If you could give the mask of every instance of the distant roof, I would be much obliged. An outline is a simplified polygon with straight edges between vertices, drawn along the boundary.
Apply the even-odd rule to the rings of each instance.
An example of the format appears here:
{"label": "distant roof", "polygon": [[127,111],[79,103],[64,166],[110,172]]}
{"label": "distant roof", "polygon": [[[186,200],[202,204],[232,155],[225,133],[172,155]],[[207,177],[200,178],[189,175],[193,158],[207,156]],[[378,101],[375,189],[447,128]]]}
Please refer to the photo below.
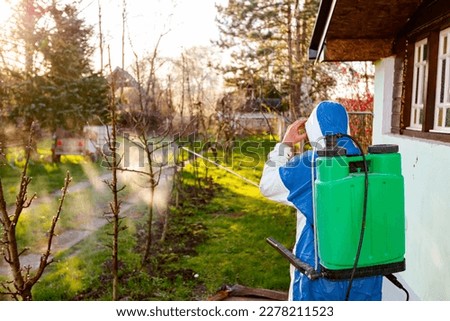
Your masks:
{"label": "distant roof", "polygon": [[129,73],[123,69],[119,67],[116,67],[113,72],[106,77],[109,83],[110,82],[114,79],[116,88],[127,87],[140,88],[139,84],[133,76]]}
{"label": "distant roof", "polygon": [[320,6],[310,44],[309,53],[309,59],[323,59],[327,61],[345,61],[366,60],[373,61],[391,55],[394,41],[396,37],[414,14],[422,3],[431,1],[425,0],[322,0]]}
{"label": "distant roof", "polygon": [[282,99],[280,98],[257,98],[255,99],[248,99],[245,103],[239,110],[241,112],[252,113],[256,112],[260,112],[281,111],[283,108],[282,103]]}

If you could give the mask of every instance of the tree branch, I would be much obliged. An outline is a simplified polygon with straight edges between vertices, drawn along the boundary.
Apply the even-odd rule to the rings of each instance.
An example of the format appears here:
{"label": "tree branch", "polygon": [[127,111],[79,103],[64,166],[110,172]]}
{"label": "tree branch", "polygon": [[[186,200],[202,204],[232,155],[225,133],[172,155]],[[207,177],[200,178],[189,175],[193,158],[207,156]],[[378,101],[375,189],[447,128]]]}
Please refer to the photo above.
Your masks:
{"label": "tree branch", "polygon": [[18,255],[19,257],[25,253],[25,252],[29,250],[29,248],[27,247],[23,249]]}
{"label": "tree branch", "polygon": [[28,186],[31,182],[31,178],[27,176],[27,172],[31,154],[33,140],[34,128],[34,122],[30,129],[30,133],[28,143],[26,147],[26,154],[24,167],[22,171],[21,178],[20,189],[18,194],[16,198],[16,208],[12,223],[15,227],[19,219],[23,209],[29,206],[34,198],[34,195],[27,203],[27,192]]}
{"label": "tree branch", "polygon": [[145,175],[150,176],[150,174],[149,173],[144,171],[131,169],[118,167],[117,170],[119,170],[123,172],[131,172]]}

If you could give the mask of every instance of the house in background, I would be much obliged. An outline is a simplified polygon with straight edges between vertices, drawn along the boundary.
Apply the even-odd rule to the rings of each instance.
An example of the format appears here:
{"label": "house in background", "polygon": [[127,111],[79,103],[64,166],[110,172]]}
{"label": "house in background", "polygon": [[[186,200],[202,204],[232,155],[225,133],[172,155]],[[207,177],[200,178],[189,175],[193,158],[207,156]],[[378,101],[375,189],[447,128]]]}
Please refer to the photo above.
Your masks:
{"label": "house in background", "polygon": [[282,113],[286,110],[281,97],[274,98],[264,97],[259,98],[251,98],[246,100],[236,111],[236,121],[239,127],[238,134],[253,134],[270,133],[279,137],[281,137],[285,129],[285,120]]}
{"label": "house in background", "polygon": [[217,101],[216,108],[216,113],[220,128],[220,123],[226,123],[236,135],[252,135],[265,133],[266,134],[277,135],[281,137],[285,130],[286,122],[284,114],[286,109],[286,105],[281,95],[278,96],[274,91],[263,97],[254,97],[251,95],[247,96],[245,92],[241,91],[226,93],[222,98]]}
{"label": "house in background", "polygon": [[402,169],[405,182],[406,238],[406,271],[398,273],[419,300],[450,300],[450,107],[450,0],[322,0],[310,44],[310,58],[322,61],[373,61],[375,65],[373,144],[398,144],[402,158]]}
{"label": "house in background", "polygon": [[141,109],[141,101],[140,103],[141,95],[147,99],[151,99],[145,95],[145,91],[136,79],[128,72],[120,67],[116,67],[107,77],[108,83],[114,83],[115,92],[116,98],[121,96],[123,103],[121,107],[128,112]]}

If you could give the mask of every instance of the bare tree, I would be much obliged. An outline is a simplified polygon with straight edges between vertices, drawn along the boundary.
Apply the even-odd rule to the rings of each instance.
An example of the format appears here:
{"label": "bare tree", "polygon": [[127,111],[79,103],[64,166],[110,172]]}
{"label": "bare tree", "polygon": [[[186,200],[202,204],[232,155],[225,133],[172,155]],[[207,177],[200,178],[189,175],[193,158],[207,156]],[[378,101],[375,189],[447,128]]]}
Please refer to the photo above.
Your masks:
{"label": "bare tree", "polygon": [[13,280],[2,282],[0,293],[9,295],[16,300],[32,300],[32,288],[39,280],[43,274],[47,266],[53,262],[51,255],[51,250],[56,228],[71,179],[69,172],[67,172],[63,189],[62,190],[58,208],[52,222],[50,229],[47,234],[47,245],[46,250],[41,256],[39,264],[35,272],[30,265],[26,266],[22,266],[21,261],[21,255],[27,251],[27,248],[20,251],[16,231],[20,217],[24,209],[29,208],[36,195],[29,197],[27,193],[28,187],[31,182],[31,178],[27,174],[31,150],[32,141],[31,136],[27,147],[26,161],[21,175],[20,184],[20,188],[16,198],[15,209],[10,213],[5,200],[2,183],[0,177],[0,220],[3,230],[3,235],[0,243],[2,256],[9,266],[12,274]]}
{"label": "bare tree", "polygon": [[[126,227],[122,225],[123,219],[121,215],[121,201],[118,194],[126,187],[120,185],[118,176],[121,159],[121,157],[118,153],[119,145],[117,141],[118,131],[118,123],[116,91],[117,75],[112,72],[110,51],[108,46],[108,63],[110,75],[110,92],[108,106],[111,128],[108,132],[108,137],[107,141],[108,147],[108,155],[105,155],[104,160],[107,166],[111,171],[112,176],[111,180],[104,181],[112,192],[112,199],[108,206],[111,211],[104,213],[113,230],[111,234],[112,238],[111,250],[112,250],[111,256],[112,292],[112,300],[119,300],[119,235]],[[126,1],[123,0],[122,15],[122,68],[124,67],[125,47],[126,5]],[[123,95],[123,89],[121,86],[120,99]],[[99,14],[99,24],[101,24],[101,14]],[[100,35],[101,40],[104,36]]]}
{"label": "bare tree", "polygon": [[[157,60],[157,51],[160,41],[164,34],[162,34],[159,39],[152,54],[147,59],[149,66],[147,66],[148,73],[146,81],[142,78],[140,70],[143,67],[135,53],[135,66],[137,81],[139,88],[139,112],[134,114],[130,119],[129,125],[137,137],[138,142],[129,141],[144,150],[147,167],[143,170],[131,170],[148,177],[149,183],[149,201],[147,217],[145,247],[142,262],[143,264],[147,263],[151,253],[151,249],[153,242],[153,222],[155,214],[154,196],[161,179],[165,163],[163,158],[162,162],[155,161],[157,152],[168,148],[172,143],[169,137],[171,130],[170,123],[165,122],[166,118],[158,111],[163,103],[162,95],[163,91],[157,92],[156,66]],[[167,101],[172,100],[169,97]],[[130,170],[125,168],[122,170]]]}
{"label": "bare tree", "polygon": [[[174,93],[174,101],[177,106],[180,115],[181,129],[185,128],[184,124],[191,123],[188,129],[189,133],[201,134],[206,135],[211,128],[208,123],[214,113],[215,105],[219,95],[221,86],[221,81],[215,66],[220,62],[218,56],[214,50],[208,47],[196,46],[184,50],[179,58],[171,60],[171,67],[170,72]],[[189,120],[186,123],[185,119]]]}
{"label": "bare tree", "polygon": [[[165,64],[167,60],[158,56],[159,47],[165,35],[171,31],[165,25],[151,51],[142,58],[134,51],[131,37],[129,40],[135,59],[133,70],[136,82],[134,90],[137,94],[134,98],[129,96],[127,110],[122,112],[122,116],[125,120],[125,125],[132,134],[129,142],[144,151],[146,163],[144,169],[131,169],[125,166],[118,170],[133,172],[142,175],[148,179],[149,197],[148,210],[146,220],[146,228],[145,247],[142,260],[143,264],[147,263],[150,257],[153,243],[154,230],[153,225],[156,209],[154,200],[156,189],[160,182],[166,162],[157,160],[157,154],[166,154],[173,141],[170,135],[172,127],[171,122],[173,118],[171,88],[164,91],[157,75],[158,70]],[[137,140],[132,140],[134,135]]]}
{"label": "bare tree", "polygon": [[98,0],[98,20],[99,36],[99,40],[100,60],[100,72],[103,72],[104,67],[103,56],[103,51],[104,45],[103,41],[102,20],[102,9],[100,0]]}
{"label": "bare tree", "polygon": [[126,228],[122,226],[122,218],[120,214],[122,201],[119,198],[119,194],[126,186],[120,186],[118,176],[121,159],[121,157],[118,153],[119,145],[117,141],[117,134],[118,130],[117,125],[117,103],[115,95],[116,89],[116,80],[111,70],[112,78],[110,81],[110,97],[108,107],[110,116],[111,128],[110,133],[108,130],[108,137],[107,141],[109,152],[104,158],[106,165],[111,171],[112,177],[110,181],[105,181],[112,193],[113,198],[109,205],[110,211],[104,214],[113,227],[112,238],[112,243],[111,247],[112,251],[112,260],[111,271],[113,280],[112,287],[112,298],[114,301],[119,299],[119,233]]}
{"label": "bare tree", "polygon": [[146,228],[145,247],[142,262],[143,264],[147,263],[150,257],[153,242],[153,223],[157,209],[155,205],[155,196],[156,190],[160,182],[166,163],[164,160],[164,152],[162,160],[158,161],[156,154],[160,151],[167,152],[172,143],[171,141],[167,141],[168,137],[169,131],[162,132],[159,136],[149,136],[148,129],[151,125],[151,118],[141,114],[141,117],[136,119],[137,121],[134,130],[137,136],[137,141],[130,141],[139,148],[143,149],[147,164],[144,170],[139,170],[123,168],[124,171],[129,171],[144,175],[148,180],[149,193],[148,206],[146,221]]}
{"label": "bare tree", "polygon": [[231,155],[234,140],[237,134],[238,129],[237,124],[237,120],[236,109],[244,104],[245,100],[245,93],[235,92],[225,94],[217,103],[216,107],[217,117],[217,136],[216,140],[222,144],[224,150],[225,162],[228,162]]}

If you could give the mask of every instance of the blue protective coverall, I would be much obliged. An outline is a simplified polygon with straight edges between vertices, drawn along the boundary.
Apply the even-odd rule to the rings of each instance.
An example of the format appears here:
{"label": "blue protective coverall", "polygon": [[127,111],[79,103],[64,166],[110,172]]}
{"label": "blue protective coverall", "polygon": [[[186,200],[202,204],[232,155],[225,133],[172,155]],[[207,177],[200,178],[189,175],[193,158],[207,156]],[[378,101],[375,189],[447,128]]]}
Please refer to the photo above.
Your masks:
{"label": "blue protective coverall", "polygon": [[[315,266],[315,256],[313,219],[312,176],[316,174],[311,169],[317,156],[311,150],[302,154],[293,156],[291,147],[279,142],[269,154],[260,182],[260,189],[263,195],[272,200],[292,206],[297,209],[297,229],[296,242],[293,251],[298,258],[312,266]],[[325,147],[322,137],[326,134],[349,133],[347,112],[343,106],[335,102],[325,101],[317,105],[306,122],[305,127],[310,143],[318,149]],[[289,295],[289,299],[306,301],[319,300],[345,300],[349,281],[332,281],[322,278],[313,281],[291,266],[291,281]],[[353,281],[349,300],[381,300],[382,276],[364,278],[358,278]],[[346,148],[348,155],[357,155],[359,151],[349,138],[344,137],[339,139],[338,145]]]}

